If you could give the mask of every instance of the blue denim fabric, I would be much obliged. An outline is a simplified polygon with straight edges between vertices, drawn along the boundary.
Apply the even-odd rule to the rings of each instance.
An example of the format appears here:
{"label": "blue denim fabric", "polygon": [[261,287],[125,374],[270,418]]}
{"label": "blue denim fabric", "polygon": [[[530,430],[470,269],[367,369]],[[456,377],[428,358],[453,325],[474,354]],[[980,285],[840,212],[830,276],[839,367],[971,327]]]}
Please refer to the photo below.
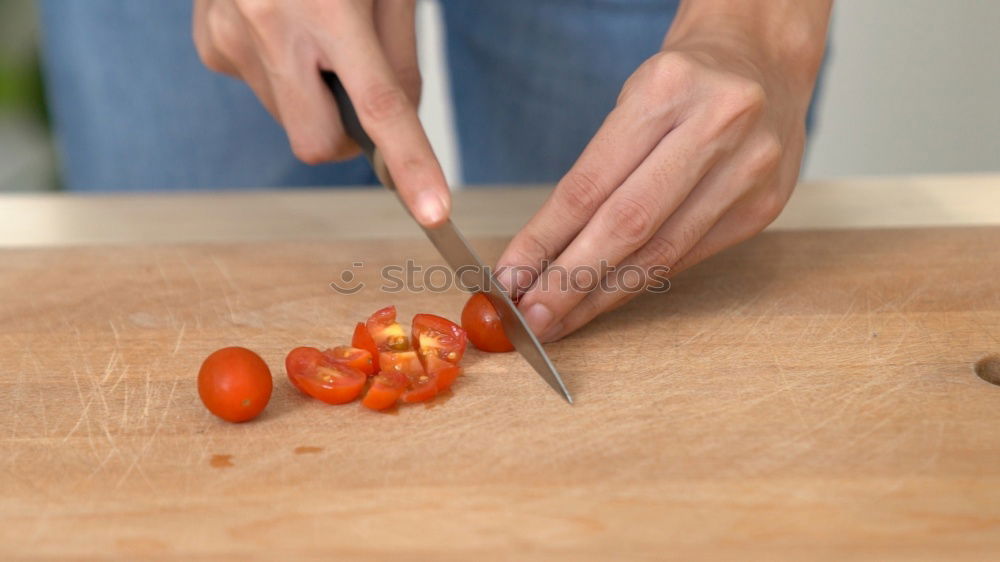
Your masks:
{"label": "blue denim fabric", "polygon": [[[199,61],[191,37],[191,0],[147,1],[111,0],[41,1],[46,72],[66,187],[73,190],[150,190],[212,188],[357,185],[374,183],[373,175],[364,160],[317,166],[305,166],[293,157],[284,134],[243,82],[207,71]],[[554,182],[569,168],[614,104],[622,84],[638,65],[656,51],[674,15],[679,0],[441,0],[447,29],[447,50],[464,180],[468,183]]]}

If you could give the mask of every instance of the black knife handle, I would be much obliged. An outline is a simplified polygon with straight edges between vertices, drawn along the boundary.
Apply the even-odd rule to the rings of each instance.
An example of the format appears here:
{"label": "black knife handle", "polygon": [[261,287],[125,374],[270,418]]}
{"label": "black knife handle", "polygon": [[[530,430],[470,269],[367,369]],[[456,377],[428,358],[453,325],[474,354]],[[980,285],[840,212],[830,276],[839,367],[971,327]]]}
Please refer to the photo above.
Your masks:
{"label": "black knife handle", "polygon": [[372,140],[364,130],[357,115],[356,111],[345,88],[336,74],[328,71],[321,71],[322,78],[331,91],[336,101],[345,130],[349,137],[357,143],[371,161],[374,157],[375,146]]}

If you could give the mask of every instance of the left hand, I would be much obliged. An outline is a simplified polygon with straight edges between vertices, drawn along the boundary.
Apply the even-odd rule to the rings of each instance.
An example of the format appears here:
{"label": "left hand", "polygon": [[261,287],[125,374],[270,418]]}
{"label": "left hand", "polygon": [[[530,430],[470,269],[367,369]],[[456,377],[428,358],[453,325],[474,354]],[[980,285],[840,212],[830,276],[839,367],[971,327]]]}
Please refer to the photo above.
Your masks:
{"label": "left hand", "polygon": [[[641,66],[624,85],[617,104],[585,150],[538,213],[512,241],[497,264],[500,279],[516,298],[530,326],[543,342],[559,339],[635,296],[635,267],[668,266],[674,274],[758,233],[779,215],[796,184],[805,142],[805,119],[825,41],[826,19],[818,32],[793,35],[802,45],[767,45],[773,38],[737,32],[717,22],[702,29],[675,24],[659,52]],[[602,277],[605,287],[584,287]]]}

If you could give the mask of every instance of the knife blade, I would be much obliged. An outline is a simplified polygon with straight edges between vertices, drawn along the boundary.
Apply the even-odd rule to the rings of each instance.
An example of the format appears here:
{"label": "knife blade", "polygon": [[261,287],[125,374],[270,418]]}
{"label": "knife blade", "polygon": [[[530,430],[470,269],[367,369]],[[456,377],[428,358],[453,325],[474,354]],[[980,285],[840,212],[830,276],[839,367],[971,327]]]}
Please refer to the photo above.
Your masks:
{"label": "knife blade", "polygon": [[[484,292],[497,310],[506,335],[515,348],[544,381],[572,405],[573,399],[555,366],[515,305],[490,270],[486,267],[468,242],[449,218],[441,225],[434,228],[421,227],[426,235],[452,269],[464,289]],[[335,98],[346,133],[359,145],[382,184],[403,201],[380,152],[362,126],[349,96],[336,74],[323,70],[322,77]]]}

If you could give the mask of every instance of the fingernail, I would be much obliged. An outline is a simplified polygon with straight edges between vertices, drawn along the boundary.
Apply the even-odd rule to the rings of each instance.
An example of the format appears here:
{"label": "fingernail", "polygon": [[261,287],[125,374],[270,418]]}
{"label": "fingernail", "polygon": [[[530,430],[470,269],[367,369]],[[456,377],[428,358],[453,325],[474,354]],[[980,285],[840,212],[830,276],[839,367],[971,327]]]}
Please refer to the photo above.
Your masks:
{"label": "fingernail", "polygon": [[423,225],[428,226],[436,225],[444,221],[447,215],[446,206],[443,200],[437,193],[430,191],[424,191],[418,195],[416,203],[416,210],[418,218]]}
{"label": "fingernail", "polygon": [[525,319],[534,334],[539,335],[544,334],[549,325],[553,319],[553,314],[544,304],[536,303],[527,309],[525,315]]}

